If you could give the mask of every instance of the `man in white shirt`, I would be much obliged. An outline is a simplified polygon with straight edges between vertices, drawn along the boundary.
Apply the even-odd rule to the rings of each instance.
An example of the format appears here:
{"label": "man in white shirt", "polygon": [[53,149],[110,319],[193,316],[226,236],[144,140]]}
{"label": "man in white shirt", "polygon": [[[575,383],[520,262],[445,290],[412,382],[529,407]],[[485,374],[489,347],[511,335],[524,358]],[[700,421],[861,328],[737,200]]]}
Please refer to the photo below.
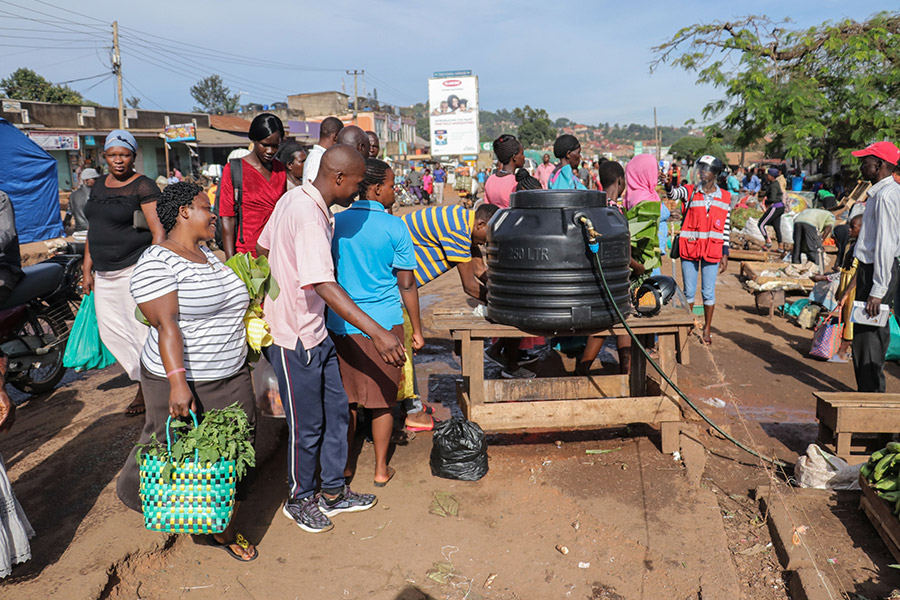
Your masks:
{"label": "man in white shirt", "polygon": [[[856,300],[865,302],[866,313],[872,317],[879,314],[882,305],[891,306],[900,277],[896,258],[900,253],[900,185],[892,178],[900,157],[900,150],[892,142],[875,142],[863,150],[853,151],[853,155],[862,159],[860,168],[863,178],[873,184],[867,193],[868,197],[861,230],[854,254],[858,260]],[[884,363],[887,349],[890,342],[889,326],[877,327],[854,323],[853,362],[859,392],[885,393]]]}
{"label": "man in white shirt", "polygon": [[344,126],[342,122],[336,117],[327,117],[320,125],[320,136],[318,141],[309,152],[306,160],[304,164],[303,177],[302,183],[313,182],[317,175],[321,158],[325,151],[336,143],[337,136]]}

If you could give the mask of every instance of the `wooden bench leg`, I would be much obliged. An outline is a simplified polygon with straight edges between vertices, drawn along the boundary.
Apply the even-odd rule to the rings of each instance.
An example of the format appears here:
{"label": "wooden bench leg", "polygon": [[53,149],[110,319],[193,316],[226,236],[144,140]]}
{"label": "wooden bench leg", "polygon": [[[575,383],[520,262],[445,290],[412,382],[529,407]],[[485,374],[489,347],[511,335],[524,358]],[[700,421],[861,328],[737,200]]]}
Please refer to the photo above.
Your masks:
{"label": "wooden bench leg", "polygon": [[680,422],[665,422],[661,423],[661,449],[663,454],[672,454],[677,451],[680,451]]}
{"label": "wooden bench leg", "polygon": [[837,456],[846,460],[850,457],[851,449],[851,441],[852,433],[848,432],[837,432],[835,436],[836,438],[836,454]]}

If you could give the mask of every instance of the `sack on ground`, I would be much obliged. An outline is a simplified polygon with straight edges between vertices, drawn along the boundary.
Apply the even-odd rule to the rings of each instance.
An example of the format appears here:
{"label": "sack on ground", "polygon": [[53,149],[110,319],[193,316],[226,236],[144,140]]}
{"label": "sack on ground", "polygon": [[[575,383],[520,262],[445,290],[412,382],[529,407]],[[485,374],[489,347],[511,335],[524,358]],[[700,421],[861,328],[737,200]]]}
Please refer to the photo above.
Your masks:
{"label": "sack on ground", "polygon": [[749,237],[759,243],[764,243],[765,239],[763,237],[759,227],[758,219],[753,217],[749,217],[740,233],[745,236]]}
{"label": "sack on ground", "polygon": [[63,361],[65,367],[74,368],[78,371],[94,369],[102,369],[115,363],[115,358],[105,346],[100,338],[96,314],[93,293],[88,293],[83,299],[74,321],[66,345]]}
{"label": "sack on ground", "polygon": [[793,239],[794,220],[795,214],[787,210],[786,209],[780,220],[780,226],[783,242],[787,244],[791,244]]}
{"label": "sack on ground", "polygon": [[797,324],[802,328],[807,329],[811,329],[815,326],[822,308],[821,306],[810,303],[803,307],[797,318]]}
{"label": "sack on ground", "polygon": [[454,418],[437,424],[433,436],[433,445],[430,458],[431,471],[434,476],[450,479],[473,481],[481,479],[488,471],[487,445],[484,432],[476,423],[463,419]]}
{"label": "sack on ground", "polygon": [[850,465],[842,459],[827,453],[815,444],[809,444],[805,456],[800,457],[795,466],[795,477],[800,487],[820,489],[849,490],[859,490],[859,472],[861,465]]}

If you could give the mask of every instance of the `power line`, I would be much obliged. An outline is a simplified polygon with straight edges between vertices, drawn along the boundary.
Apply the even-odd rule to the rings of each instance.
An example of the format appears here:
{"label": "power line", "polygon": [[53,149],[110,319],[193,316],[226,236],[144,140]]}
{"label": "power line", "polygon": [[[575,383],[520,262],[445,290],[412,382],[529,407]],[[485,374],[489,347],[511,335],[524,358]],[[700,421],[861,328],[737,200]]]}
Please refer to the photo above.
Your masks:
{"label": "power line", "polygon": [[70,9],[53,4],[44,0],[32,0],[34,1],[47,6],[73,14],[81,18],[87,18],[104,24],[108,24],[106,22],[81,12],[77,12]]}
{"label": "power line", "polygon": [[110,74],[108,72],[92,76],[81,78],[56,83],[53,85],[63,85],[80,81],[84,81],[105,76]]}
{"label": "power line", "polygon": [[146,100],[152,104],[156,105],[159,109],[164,111],[166,110],[164,107],[142,92],[127,79],[123,76],[123,83],[129,90],[134,96],[139,97]]}
{"label": "power line", "polygon": [[83,90],[76,90],[83,96],[90,90],[107,81],[114,76],[112,73],[108,73],[105,78],[91,85],[87,88]]}

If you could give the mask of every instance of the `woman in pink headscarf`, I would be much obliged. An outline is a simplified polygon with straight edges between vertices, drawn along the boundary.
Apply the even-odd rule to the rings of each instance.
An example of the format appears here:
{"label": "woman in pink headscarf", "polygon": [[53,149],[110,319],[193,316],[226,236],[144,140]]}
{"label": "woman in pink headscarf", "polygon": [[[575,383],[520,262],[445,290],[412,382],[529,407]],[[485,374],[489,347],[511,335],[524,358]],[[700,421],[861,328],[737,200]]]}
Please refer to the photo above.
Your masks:
{"label": "woman in pink headscarf", "polygon": [[660,202],[660,198],[656,191],[659,176],[658,165],[654,157],[648,154],[641,154],[634,157],[626,166],[626,192],[624,202],[624,210],[629,210],[639,203],[646,201]]}

